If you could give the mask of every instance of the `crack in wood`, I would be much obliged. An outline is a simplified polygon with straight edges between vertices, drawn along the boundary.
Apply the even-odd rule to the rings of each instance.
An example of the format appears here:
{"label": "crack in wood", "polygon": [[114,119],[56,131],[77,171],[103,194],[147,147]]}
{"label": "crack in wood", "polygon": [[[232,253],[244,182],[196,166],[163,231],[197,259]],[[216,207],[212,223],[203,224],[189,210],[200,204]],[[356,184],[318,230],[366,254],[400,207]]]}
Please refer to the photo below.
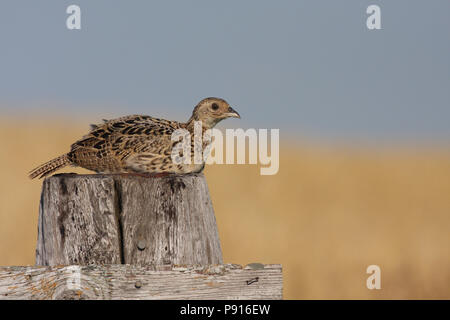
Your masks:
{"label": "crack in wood", "polygon": [[121,265],[126,263],[125,258],[124,233],[123,235],[122,208],[122,187],[121,183],[118,179],[114,178],[113,177],[114,183],[114,193],[116,198],[115,201],[114,213],[117,219],[118,235],[119,247]]}

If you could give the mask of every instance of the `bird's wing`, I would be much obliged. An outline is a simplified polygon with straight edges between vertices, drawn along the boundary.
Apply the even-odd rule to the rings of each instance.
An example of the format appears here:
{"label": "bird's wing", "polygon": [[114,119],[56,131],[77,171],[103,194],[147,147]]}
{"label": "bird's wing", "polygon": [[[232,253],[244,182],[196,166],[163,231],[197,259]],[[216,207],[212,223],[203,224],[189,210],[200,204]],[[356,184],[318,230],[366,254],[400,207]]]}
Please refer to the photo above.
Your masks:
{"label": "bird's wing", "polygon": [[[116,166],[120,166],[120,163],[131,156],[135,159],[138,155],[142,155],[146,161],[152,161],[157,158],[170,156],[170,152],[173,145],[171,138],[173,132],[180,128],[180,123],[146,116],[136,115],[110,120],[106,120],[103,124],[91,125],[92,131],[72,145],[71,153],[76,158],[96,158],[99,163],[103,161],[110,163],[116,161]],[[74,159],[76,164],[78,159]]]}

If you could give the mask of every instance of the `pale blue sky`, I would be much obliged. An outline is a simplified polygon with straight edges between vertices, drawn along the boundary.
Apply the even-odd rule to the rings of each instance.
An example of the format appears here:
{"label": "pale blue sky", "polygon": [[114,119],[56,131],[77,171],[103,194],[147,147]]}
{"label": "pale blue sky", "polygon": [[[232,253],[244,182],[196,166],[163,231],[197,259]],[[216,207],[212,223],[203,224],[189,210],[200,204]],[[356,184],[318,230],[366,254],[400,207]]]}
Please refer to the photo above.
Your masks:
{"label": "pale blue sky", "polygon": [[[93,122],[103,115],[112,116],[139,113],[183,120],[188,118],[195,103],[205,96],[219,96],[228,100],[242,115],[242,121],[234,120],[222,125],[262,128],[281,128],[281,135],[295,135],[306,139],[388,141],[450,141],[450,0],[417,1],[407,0],[385,1],[338,0],[278,1],[210,1],[120,1],[2,0],[0,8],[0,107],[3,113],[35,114],[48,108],[79,116],[88,114]],[[82,31],[66,30],[66,7],[71,4],[80,5],[82,12]],[[381,8],[382,30],[370,31],[366,28],[366,7],[377,3]]]}

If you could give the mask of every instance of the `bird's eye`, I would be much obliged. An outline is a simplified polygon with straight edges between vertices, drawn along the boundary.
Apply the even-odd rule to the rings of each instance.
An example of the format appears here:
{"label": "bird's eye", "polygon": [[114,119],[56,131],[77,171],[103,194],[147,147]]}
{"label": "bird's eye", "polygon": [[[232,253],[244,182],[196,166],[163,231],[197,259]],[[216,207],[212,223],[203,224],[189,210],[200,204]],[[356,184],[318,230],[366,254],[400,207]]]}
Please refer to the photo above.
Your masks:
{"label": "bird's eye", "polygon": [[219,108],[218,104],[214,103],[213,103],[211,107],[213,110],[218,110]]}

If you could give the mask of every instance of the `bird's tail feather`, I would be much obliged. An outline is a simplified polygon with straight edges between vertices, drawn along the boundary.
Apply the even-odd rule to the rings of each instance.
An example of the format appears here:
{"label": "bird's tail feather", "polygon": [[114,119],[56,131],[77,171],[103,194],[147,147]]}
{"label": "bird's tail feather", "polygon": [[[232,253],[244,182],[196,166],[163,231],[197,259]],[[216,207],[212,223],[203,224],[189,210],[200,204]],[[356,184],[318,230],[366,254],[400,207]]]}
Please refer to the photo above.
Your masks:
{"label": "bird's tail feather", "polygon": [[64,155],[58,157],[45,163],[34,169],[29,173],[29,178],[33,179],[37,177],[42,178],[54,172],[55,171],[68,165],[71,163],[69,159],[68,154],[64,154]]}

